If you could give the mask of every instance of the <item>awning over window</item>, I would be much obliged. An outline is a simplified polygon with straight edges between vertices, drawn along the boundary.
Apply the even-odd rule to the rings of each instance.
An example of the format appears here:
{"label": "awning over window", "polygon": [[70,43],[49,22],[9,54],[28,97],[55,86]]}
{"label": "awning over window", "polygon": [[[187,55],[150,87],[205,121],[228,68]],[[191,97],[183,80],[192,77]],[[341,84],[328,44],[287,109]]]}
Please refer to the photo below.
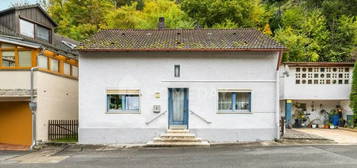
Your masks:
{"label": "awning over window", "polygon": [[137,89],[126,90],[122,89],[109,89],[105,92],[108,94],[114,94],[129,95],[137,95],[139,94],[139,90]]}

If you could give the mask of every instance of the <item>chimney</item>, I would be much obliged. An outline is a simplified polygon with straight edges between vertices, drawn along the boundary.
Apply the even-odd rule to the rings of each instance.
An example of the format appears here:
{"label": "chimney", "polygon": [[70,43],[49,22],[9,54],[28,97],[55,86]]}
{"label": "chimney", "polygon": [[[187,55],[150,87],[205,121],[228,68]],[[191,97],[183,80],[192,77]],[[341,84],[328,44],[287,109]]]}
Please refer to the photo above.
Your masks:
{"label": "chimney", "polygon": [[165,18],[163,17],[159,17],[158,29],[164,29],[165,27]]}

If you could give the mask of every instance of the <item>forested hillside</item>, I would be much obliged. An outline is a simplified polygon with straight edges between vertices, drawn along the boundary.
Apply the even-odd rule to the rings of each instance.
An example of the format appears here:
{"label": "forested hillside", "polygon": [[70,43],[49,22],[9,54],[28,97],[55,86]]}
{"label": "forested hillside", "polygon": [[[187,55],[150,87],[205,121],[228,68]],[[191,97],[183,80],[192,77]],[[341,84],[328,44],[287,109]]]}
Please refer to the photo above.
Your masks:
{"label": "forested hillside", "polygon": [[48,11],[53,18],[59,25],[57,32],[64,35],[81,41],[101,29],[113,28],[128,29],[152,29],[157,27],[158,17],[165,17],[166,28],[229,28],[252,27],[257,29],[277,40],[289,48],[289,52],[284,55],[284,61],[347,61],[357,54],[357,0],[175,0],[64,0],[49,0],[45,5]]}

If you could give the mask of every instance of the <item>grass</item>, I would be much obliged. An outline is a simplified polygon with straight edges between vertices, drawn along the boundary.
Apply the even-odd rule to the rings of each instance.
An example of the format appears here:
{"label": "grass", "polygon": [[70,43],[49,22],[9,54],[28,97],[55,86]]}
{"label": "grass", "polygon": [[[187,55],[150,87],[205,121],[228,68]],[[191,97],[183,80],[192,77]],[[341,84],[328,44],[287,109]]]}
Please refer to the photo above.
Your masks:
{"label": "grass", "polygon": [[68,143],[78,142],[78,138],[76,137],[64,137],[66,138],[56,139],[58,140],[53,140],[53,142],[57,142]]}

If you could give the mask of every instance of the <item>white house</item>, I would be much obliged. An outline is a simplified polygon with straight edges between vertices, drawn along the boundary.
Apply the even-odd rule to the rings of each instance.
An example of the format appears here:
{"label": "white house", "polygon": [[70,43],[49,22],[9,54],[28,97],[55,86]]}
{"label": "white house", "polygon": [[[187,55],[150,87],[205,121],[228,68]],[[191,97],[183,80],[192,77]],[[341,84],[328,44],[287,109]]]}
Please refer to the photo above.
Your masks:
{"label": "white house", "polygon": [[[249,141],[272,140],[279,137],[279,76],[278,69],[280,57],[285,48],[255,29],[234,29],[230,30],[214,29],[176,29],[140,30],[115,30],[102,30],[90,38],[79,47],[80,57],[79,124],[79,144],[146,143],[152,140],[160,141],[157,137],[169,129],[167,136],[171,133],[193,133],[202,140],[206,140],[210,142],[226,142]],[[175,131],[170,129],[189,129]]]}
{"label": "white house", "polygon": [[344,120],[348,120],[353,113],[349,106],[349,96],[351,91],[352,75],[354,63],[352,62],[304,62],[287,62],[282,65],[280,69],[281,78],[280,83],[281,112],[286,118],[287,124],[291,126],[295,125],[295,121],[298,117],[299,110],[304,115],[305,121],[302,123],[306,126],[313,124],[321,126],[321,127],[328,122],[328,113],[332,110],[341,111],[341,116]]}

